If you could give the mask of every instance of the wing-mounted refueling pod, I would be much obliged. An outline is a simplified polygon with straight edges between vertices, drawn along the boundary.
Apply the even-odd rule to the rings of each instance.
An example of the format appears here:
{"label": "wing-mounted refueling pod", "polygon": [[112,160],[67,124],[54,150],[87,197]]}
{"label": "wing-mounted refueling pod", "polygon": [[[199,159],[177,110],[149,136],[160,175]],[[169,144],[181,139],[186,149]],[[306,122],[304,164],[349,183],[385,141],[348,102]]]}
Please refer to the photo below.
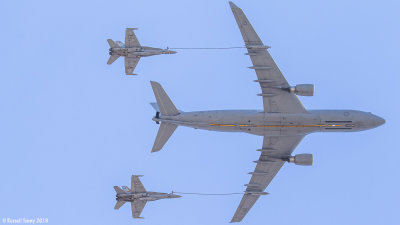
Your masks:
{"label": "wing-mounted refueling pod", "polygon": [[[312,84],[299,84],[295,86],[283,87],[276,87],[284,90],[285,90],[291,93],[293,93],[300,96],[313,96],[314,94],[314,85]],[[257,82],[264,83],[268,83],[268,81],[255,81]]]}
{"label": "wing-mounted refueling pod", "polygon": [[[297,165],[307,166],[311,166],[313,163],[313,156],[314,155],[305,153],[306,154],[297,154],[293,156],[281,157],[283,158],[278,157],[268,156],[268,159],[253,161],[254,163],[261,164],[267,164],[272,163],[278,161],[286,161],[290,163],[293,163]],[[262,175],[267,175],[270,173],[264,172],[251,172],[247,174],[250,174],[255,175],[253,174]]]}
{"label": "wing-mounted refueling pod", "polygon": [[289,90],[291,93],[295,93],[296,95],[305,96],[313,96],[314,94],[314,85],[312,84],[298,84],[298,85],[290,87]]}
{"label": "wing-mounted refueling pod", "polygon": [[270,193],[266,192],[263,192],[259,191],[261,192],[255,191],[245,191],[245,194],[254,195],[259,195],[259,196],[263,195],[267,195]]}
{"label": "wing-mounted refueling pod", "polygon": [[297,164],[295,165],[311,166],[313,163],[313,155],[311,154],[297,154],[297,155],[289,157],[288,162],[293,163]]}

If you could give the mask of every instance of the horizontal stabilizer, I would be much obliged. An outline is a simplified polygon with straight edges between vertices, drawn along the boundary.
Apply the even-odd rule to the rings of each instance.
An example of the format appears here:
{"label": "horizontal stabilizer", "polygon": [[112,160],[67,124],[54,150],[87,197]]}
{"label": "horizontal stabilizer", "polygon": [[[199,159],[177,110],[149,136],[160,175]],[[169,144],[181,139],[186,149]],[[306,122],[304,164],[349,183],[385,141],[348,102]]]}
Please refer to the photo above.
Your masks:
{"label": "horizontal stabilizer", "polygon": [[117,201],[115,205],[114,209],[117,210],[125,204],[125,201]]}
{"label": "horizontal stabilizer", "polygon": [[179,112],[171,100],[162,87],[158,82],[151,81],[152,88],[157,102],[159,108],[162,115],[169,116],[174,116],[179,114]]}
{"label": "horizontal stabilizer", "polygon": [[109,60],[107,62],[108,65],[112,64],[113,62],[117,60],[120,56],[118,55],[110,55]]}
{"label": "horizontal stabilizer", "polygon": [[154,144],[152,150],[152,152],[156,152],[162,149],[162,148],[171,136],[177,127],[177,125],[169,123],[163,122],[161,122]]}
{"label": "horizontal stabilizer", "polygon": [[112,39],[107,39],[107,41],[110,46],[110,48],[120,48],[120,46],[115,43]]}
{"label": "horizontal stabilizer", "polygon": [[114,188],[117,194],[124,194],[127,192],[123,191],[120,187],[117,186],[114,186]]}

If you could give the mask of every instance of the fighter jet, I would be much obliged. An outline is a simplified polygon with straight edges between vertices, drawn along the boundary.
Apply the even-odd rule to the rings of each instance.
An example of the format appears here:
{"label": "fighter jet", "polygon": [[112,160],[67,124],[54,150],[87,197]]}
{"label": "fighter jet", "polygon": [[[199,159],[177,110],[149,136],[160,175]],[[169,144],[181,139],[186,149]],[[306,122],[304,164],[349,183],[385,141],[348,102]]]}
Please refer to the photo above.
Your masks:
{"label": "fighter jet", "polygon": [[114,186],[116,193],[116,198],[117,202],[114,208],[117,210],[127,202],[131,202],[132,214],[133,218],[144,218],[139,216],[148,201],[153,201],[163,199],[174,198],[178,198],[182,197],[173,193],[149,192],[147,192],[140,180],[141,175],[131,175],[131,190],[126,186],[122,186],[122,190],[119,186]]}
{"label": "fighter jet", "polygon": [[[385,120],[371,113],[354,110],[307,110],[296,96],[313,96],[315,87],[311,84],[301,84],[293,86],[289,84],[268,52],[268,46],[264,45],[241,9],[237,7],[234,3],[230,2],[231,8],[245,43],[248,53],[253,64],[249,68],[255,71],[258,78],[254,81],[260,85],[262,92],[257,95],[262,98],[263,110],[223,110],[188,112],[179,111],[158,82],[150,81],[157,103],[151,103],[157,112],[153,119],[156,123],[161,123],[152,150],[154,152],[161,150],[164,145],[179,125],[198,129],[226,132],[243,132],[263,137],[263,143],[260,149],[256,149],[261,153],[259,159],[255,161],[256,165],[254,171],[249,173],[251,178],[245,189],[244,194],[231,222],[240,222],[249,211],[261,195],[268,195],[265,190],[282,166],[287,162],[307,166],[313,164],[313,156],[309,154],[299,154],[292,156],[292,152],[304,137],[308,134],[316,132],[354,132],[371,129],[384,124]],[[234,92],[230,95],[234,98]]]}
{"label": "fighter jet", "polygon": [[155,55],[166,54],[174,54],[177,52],[167,49],[154,48],[145,46],[141,46],[133,30],[138,28],[126,28],[125,44],[119,41],[115,42],[111,39],[107,39],[108,43],[110,47],[109,51],[110,57],[107,64],[111,64],[115,61],[122,55],[125,59],[125,71],[126,75],[138,75],[136,74],[132,74],[141,57],[146,57]]}

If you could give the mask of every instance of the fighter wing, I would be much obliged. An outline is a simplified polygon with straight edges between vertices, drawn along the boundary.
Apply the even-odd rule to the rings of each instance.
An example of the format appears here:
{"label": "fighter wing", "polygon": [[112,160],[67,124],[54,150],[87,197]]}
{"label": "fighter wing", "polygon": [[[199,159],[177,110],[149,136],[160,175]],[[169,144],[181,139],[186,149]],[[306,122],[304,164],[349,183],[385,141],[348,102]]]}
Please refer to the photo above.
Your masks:
{"label": "fighter wing", "polygon": [[138,63],[140,59],[140,57],[130,57],[126,56],[125,59],[125,71],[126,75],[135,75],[137,74],[133,74],[133,72]]}
{"label": "fighter wing", "polygon": [[242,10],[233,3],[229,2],[230,5],[235,18],[238,25],[246,46],[253,65],[250,69],[254,69],[258,78],[256,81],[260,84],[262,91],[259,95],[263,97],[264,112],[277,112],[300,113],[306,111],[304,107],[295,94],[291,93],[283,89],[290,86],[274,61],[259,37],[245,15]]}
{"label": "fighter wing", "polygon": [[274,137],[264,136],[263,145],[261,150],[261,155],[258,161],[253,161],[257,163],[255,170],[251,173],[252,177],[249,183],[244,186],[247,186],[246,190],[238,207],[233,217],[231,222],[240,222],[245,216],[260,196],[268,193],[263,192],[278,172],[285,162],[283,159],[291,155],[291,154],[295,148],[304,136],[278,136]]}
{"label": "fighter wing", "polygon": [[147,201],[138,200],[134,200],[136,201],[131,202],[132,213],[132,217],[135,218],[142,218],[144,217],[140,217],[141,213],[143,210],[145,206]]}
{"label": "fighter wing", "polygon": [[137,193],[146,192],[146,191],[144,187],[139,178],[141,176],[137,175],[132,175],[131,178],[131,190],[133,193]]}
{"label": "fighter wing", "polygon": [[141,46],[133,30],[135,29],[133,28],[126,28],[125,41],[125,47],[128,48],[135,47],[139,47]]}

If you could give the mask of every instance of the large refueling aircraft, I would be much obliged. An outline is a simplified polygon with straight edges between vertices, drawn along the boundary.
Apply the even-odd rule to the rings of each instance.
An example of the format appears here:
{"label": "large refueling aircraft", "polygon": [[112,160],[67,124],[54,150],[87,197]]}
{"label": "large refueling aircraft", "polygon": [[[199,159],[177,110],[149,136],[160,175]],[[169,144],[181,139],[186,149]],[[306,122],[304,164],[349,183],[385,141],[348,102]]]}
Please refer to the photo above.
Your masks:
{"label": "large refueling aircraft", "polygon": [[122,190],[119,186],[113,186],[117,194],[116,197],[117,202],[114,209],[118,209],[126,203],[124,202],[131,202],[132,216],[134,218],[144,218],[139,216],[148,201],[153,201],[162,199],[173,198],[178,198],[182,197],[173,193],[149,192],[145,189],[139,178],[142,175],[132,175],[131,180],[131,189],[126,186],[122,186]]}
{"label": "large refueling aircraft", "polygon": [[158,82],[150,81],[157,103],[152,103],[157,115],[152,119],[157,123],[161,123],[152,150],[154,152],[161,150],[164,145],[175,130],[179,125],[199,129],[227,132],[242,132],[262,136],[263,140],[262,148],[258,149],[260,156],[258,160],[254,161],[256,165],[254,171],[249,173],[252,177],[246,187],[244,194],[231,222],[240,222],[249,211],[260,196],[269,194],[264,191],[286,161],[298,165],[312,165],[313,159],[312,154],[300,154],[292,156],[293,151],[305,135],[315,132],[354,132],[371,129],[384,124],[385,120],[369,112],[353,110],[307,110],[296,96],[313,96],[315,87],[311,84],[301,84],[293,86],[289,84],[268,52],[269,47],[264,45],[241,9],[233,3],[229,3],[247,48],[247,52],[253,64],[249,68],[255,70],[257,77],[256,81],[260,86],[262,91],[259,95],[263,100],[263,110],[223,110],[188,112],[179,111]]}
{"label": "large refueling aircraft", "polygon": [[107,64],[111,64],[115,61],[122,55],[125,59],[125,71],[126,75],[138,75],[136,74],[132,74],[141,57],[146,57],[155,55],[166,54],[174,54],[177,52],[167,49],[163,49],[144,46],[141,46],[133,30],[137,28],[126,28],[125,43],[119,41],[115,42],[111,39],[107,39],[108,43],[110,47],[109,51],[110,57]]}

